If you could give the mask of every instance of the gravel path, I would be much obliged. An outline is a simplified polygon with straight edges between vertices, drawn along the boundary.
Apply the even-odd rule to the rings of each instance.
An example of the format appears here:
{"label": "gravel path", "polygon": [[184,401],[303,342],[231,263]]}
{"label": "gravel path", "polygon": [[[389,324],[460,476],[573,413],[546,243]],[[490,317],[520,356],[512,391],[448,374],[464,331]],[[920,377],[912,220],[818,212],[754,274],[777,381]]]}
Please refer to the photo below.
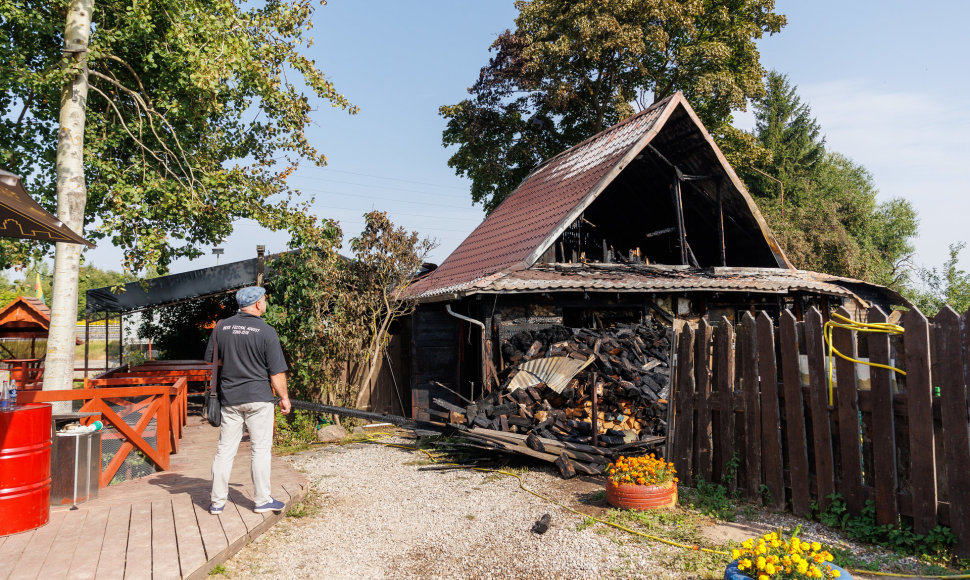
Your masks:
{"label": "gravel path", "polygon": [[[711,572],[698,572],[698,557],[720,562],[723,557],[708,556],[641,539],[602,525],[584,526],[584,518],[519,489],[516,478],[465,470],[439,471],[422,470],[428,463],[422,452],[370,443],[358,443],[339,446],[328,446],[285,458],[311,480],[310,496],[320,508],[312,516],[285,518],[225,563],[225,574],[231,578],[476,578],[582,579],[621,578],[715,578]],[[590,501],[590,496],[603,488],[601,482],[579,478],[567,481],[543,467],[531,467],[521,476],[526,487],[586,513],[601,516],[606,512],[602,502]],[[800,520],[781,514],[759,514],[754,524],[704,525],[704,545],[722,544],[729,539],[740,540],[776,526],[794,527]],[[847,545],[825,528],[810,523],[806,536],[849,548],[856,554],[870,551]],[[548,512],[553,524],[543,536],[530,531],[535,521]],[[387,439],[408,446],[411,440]]]}
{"label": "gravel path", "polygon": [[[605,578],[679,578],[685,576],[642,572],[657,568],[665,557],[666,547],[648,544],[627,545],[601,526],[578,529],[583,518],[520,490],[514,478],[467,471],[420,471],[425,454],[371,443],[327,447],[288,458],[296,468],[306,473],[322,508],[316,515],[302,518],[286,518],[224,565],[230,578]],[[549,472],[532,470],[522,475],[526,486],[573,504],[602,485],[574,480],[565,492],[562,479]],[[552,515],[552,526],[543,536],[531,532],[532,525],[545,513]]]}

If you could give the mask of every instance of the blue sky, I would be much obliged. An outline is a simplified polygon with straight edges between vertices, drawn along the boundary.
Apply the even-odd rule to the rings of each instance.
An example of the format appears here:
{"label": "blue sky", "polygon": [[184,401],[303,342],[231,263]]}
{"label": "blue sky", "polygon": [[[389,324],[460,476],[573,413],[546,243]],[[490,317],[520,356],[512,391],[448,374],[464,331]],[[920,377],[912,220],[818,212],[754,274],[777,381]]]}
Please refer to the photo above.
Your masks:
{"label": "blue sky", "polygon": [[[446,166],[450,153],[440,145],[444,122],[437,112],[439,106],[460,101],[489,57],[488,47],[498,34],[512,26],[516,11],[511,0],[424,0],[408,3],[386,0],[331,0],[315,12],[311,56],[344,95],[361,108],[354,117],[319,102],[309,138],[329,157],[328,168],[302,167],[292,178],[293,185],[314,198],[316,214],[340,220],[347,238],[360,230],[364,211],[385,209],[395,222],[439,241],[431,260],[440,263],[482,219],[482,211],[471,205],[467,183]],[[777,9],[790,20],[783,32],[759,42],[763,66],[787,73],[820,122],[829,146],[870,169],[882,198],[903,197],[915,204],[921,219],[916,261],[936,266],[945,260],[948,243],[970,239],[964,224],[970,212],[970,186],[962,171],[970,154],[970,113],[965,109],[970,86],[966,61],[970,38],[962,28],[970,18],[970,2],[957,1],[914,4],[895,1],[779,0]],[[255,256],[255,244],[264,243],[271,252],[285,249],[287,235],[266,231],[250,222],[239,222],[232,237],[225,241],[221,263]],[[88,252],[89,263],[117,270],[121,251],[107,247]],[[174,263],[173,272],[215,265],[214,255],[191,261]],[[750,115],[738,113],[737,125],[749,129]],[[963,252],[964,265],[970,264],[970,251]]]}

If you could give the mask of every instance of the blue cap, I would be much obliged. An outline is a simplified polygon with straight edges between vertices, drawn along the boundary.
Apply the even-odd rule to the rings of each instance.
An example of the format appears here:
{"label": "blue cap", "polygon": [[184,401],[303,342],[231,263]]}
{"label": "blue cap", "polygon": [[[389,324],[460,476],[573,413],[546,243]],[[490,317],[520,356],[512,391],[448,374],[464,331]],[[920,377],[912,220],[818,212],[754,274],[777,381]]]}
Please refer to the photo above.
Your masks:
{"label": "blue cap", "polygon": [[240,289],[236,293],[236,299],[239,307],[242,308],[255,304],[265,294],[265,290],[263,287],[255,286],[251,286]]}

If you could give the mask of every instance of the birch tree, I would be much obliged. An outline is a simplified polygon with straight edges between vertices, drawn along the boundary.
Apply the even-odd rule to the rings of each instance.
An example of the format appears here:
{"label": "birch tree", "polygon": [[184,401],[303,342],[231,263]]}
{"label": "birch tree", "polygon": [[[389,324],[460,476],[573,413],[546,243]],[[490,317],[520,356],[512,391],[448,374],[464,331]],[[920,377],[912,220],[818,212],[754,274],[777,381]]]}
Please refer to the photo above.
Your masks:
{"label": "birch tree", "polygon": [[[357,111],[303,52],[313,41],[308,35],[315,4],[308,0],[0,0],[0,26],[5,36],[0,49],[0,166],[25,176],[29,192],[76,231],[100,243],[111,243],[125,251],[123,271],[130,276],[150,268],[163,275],[174,258],[202,256],[204,248],[227,238],[236,219],[249,218],[266,227],[298,232],[316,225],[307,200],[286,181],[300,163],[326,164],[326,160],[305,135],[313,110],[323,104],[352,113]],[[54,310],[45,387],[70,387],[78,262],[77,249],[57,249],[55,262]]]}

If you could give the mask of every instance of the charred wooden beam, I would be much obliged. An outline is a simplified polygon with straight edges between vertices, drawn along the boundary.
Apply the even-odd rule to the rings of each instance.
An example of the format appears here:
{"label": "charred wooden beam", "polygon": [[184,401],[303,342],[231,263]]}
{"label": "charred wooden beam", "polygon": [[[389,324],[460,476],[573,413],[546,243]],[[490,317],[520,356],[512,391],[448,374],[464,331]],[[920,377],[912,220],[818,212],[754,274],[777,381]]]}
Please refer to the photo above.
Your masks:
{"label": "charred wooden beam", "polygon": [[724,193],[724,181],[722,178],[717,187],[717,235],[719,244],[720,256],[720,266],[726,266],[726,251],[724,225],[723,197]]}
{"label": "charred wooden beam", "polygon": [[688,255],[682,199],[681,184],[679,172],[675,172],[672,181],[671,188],[676,218],[680,249],[680,264],[684,265],[688,264]]}

